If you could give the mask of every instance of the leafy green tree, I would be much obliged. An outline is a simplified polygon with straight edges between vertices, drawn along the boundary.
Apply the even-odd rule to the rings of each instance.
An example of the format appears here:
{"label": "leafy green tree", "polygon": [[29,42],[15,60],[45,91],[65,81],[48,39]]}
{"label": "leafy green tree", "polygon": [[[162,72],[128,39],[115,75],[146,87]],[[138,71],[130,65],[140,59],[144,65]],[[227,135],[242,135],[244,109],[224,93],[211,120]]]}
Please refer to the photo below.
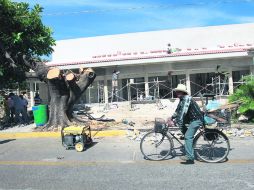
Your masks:
{"label": "leafy green tree", "polygon": [[[53,51],[52,45],[53,47],[55,45],[55,41],[52,37],[52,30],[48,27],[44,26],[41,20],[41,15],[43,8],[36,4],[33,8],[30,8],[28,3],[23,3],[12,2],[9,0],[0,0],[0,47],[3,53],[0,54],[0,82],[1,86],[0,87],[4,87],[8,86],[14,82],[21,82],[25,80],[24,72],[29,70],[29,66],[25,65],[21,58],[22,55],[25,55],[30,58],[37,58],[43,55],[50,55]],[[12,60],[6,58],[6,52],[8,52]]]}
{"label": "leafy green tree", "polygon": [[80,69],[79,73],[68,72],[61,71],[57,68],[49,68],[46,64],[41,61],[39,57],[45,55],[51,55],[55,41],[52,37],[52,32],[50,28],[43,25],[41,19],[42,7],[36,5],[31,9],[27,3],[19,3],[8,0],[0,0],[0,80],[0,85],[4,86],[9,82],[15,81],[20,82],[25,79],[25,71],[32,69],[40,80],[46,82],[48,85],[50,96],[50,109],[49,120],[45,128],[54,130],[54,128],[69,126],[75,118],[73,115],[72,109],[74,104],[80,97],[96,77],[95,73],[90,69]]}
{"label": "leafy green tree", "polygon": [[253,119],[254,117],[254,80],[254,76],[252,75],[248,75],[243,78],[244,85],[243,83],[229,98],[230,103],[231,102],[235,102],[239,101],[240,103],[239,110],[238,108],[239,113],[246,115],[250,118],[248,119]]}

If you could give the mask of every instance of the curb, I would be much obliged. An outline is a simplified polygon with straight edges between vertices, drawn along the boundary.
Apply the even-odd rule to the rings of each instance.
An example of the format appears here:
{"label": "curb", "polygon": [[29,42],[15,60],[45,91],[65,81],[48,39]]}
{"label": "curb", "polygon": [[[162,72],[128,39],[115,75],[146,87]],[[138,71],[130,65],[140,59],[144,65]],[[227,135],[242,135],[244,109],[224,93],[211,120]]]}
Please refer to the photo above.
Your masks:
{"label": "curb", "polygon": [[[14,133],[16,132],[12,132],[8,133],[0,133],[0,139],[7,139],[30,138],[59,138],[61,137],[61,133],[59,132],[20,132]],[[108,137],[125,136],[126,134],[126,130],[109,130],[105,131],[91,131],[92,138],[101,137]]]}

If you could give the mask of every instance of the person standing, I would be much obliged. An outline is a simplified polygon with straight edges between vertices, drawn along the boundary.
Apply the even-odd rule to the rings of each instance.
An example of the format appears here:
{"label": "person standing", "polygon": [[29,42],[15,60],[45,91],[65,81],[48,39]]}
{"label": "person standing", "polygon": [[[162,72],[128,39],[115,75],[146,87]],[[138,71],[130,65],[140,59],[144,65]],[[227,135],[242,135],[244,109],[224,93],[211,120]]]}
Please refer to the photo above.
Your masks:
{"label": "person standing", "polygon": [[[203,114],[201,110],[198,105],[192,97],[188,95],[187,89],[185,85],[182,84],[178,84],[177,88],[173,89],[176,94],[177,98],[181,99],[180,100],[174,114],[173,113],[172,120],[174,121],[175,125],[179,127],[184,136],[185,144],[184,146],[185,150],[185,155],[180,157],[184,162],[181,163],[184,164],[194,164],[194,155],[193,142],[194,136],[199,127],[203,125]],[[186,124],[188,124],[188,127],[186,127]]]}
{"label": "person standing", "polygon": [[29,103],[28,102],[29,98],[25,90],[24,92],[22,92],[23,99],[24,98],[27,102],[27,106],[26,106],[28,109],[28,105]]}
{"label": "person standing", "polygon": [[29,101],[25,98],[24,97],[23,95],[19,95],[20,98],[22,102],[26,112],[27,112],[28,102]]}
{"label": "person standing", "polygon": [[34,98],[34,102],[35,106],[40,105],[42,103],[42,99],[40,97],[38,93],[36,93]]}
{"label": "person standing", "polygon": [[4,121],[8,123],[10,123],[10,108],[8,104],[8,96],[7,95],[3,95],[3,100],[4,114]]}
{"label": "person standing", "polygon": [[27,99],[22,96],[24,95],[19,95],[20,98],[22,102],[22,104],[24,108],[24,110],[22,110],[22,118],[25,123],[28,123],[28,116],[27,111],[28,103]]}
{"label": "person standing", "polygon": [[14,93],[10,93],[8,96],[8,97],[7,101],[10,112],[10,121],[9,119],[10,123],[14,122],[15,110],[14,103],[11,97],[11,95]]}
{"label": "person standing", "polygon": [[28,122],[27,113],[26,114],[25,109],[22,101],[21,98],[13,93],[10,93],[10,96],[13,101],[13,103],[15,111],[15,122],[21,124],[26,124]]}

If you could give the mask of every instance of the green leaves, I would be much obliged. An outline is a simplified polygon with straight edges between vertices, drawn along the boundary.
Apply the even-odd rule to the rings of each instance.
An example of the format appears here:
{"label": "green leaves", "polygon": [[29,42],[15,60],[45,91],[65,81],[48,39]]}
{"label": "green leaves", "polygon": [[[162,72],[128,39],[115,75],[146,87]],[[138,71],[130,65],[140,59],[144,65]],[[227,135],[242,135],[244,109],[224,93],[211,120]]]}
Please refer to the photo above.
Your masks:
{"label": "green leaves", "polygon": [[[5,50],[9,52],[16,65],[19,67],[18,70],[19,72],[23,72],[28,69],[24,64],[18,57],[21,55],[26,55],[29,57],[37,57],[46,55],[46,56],[50,55],[53,51],[52,45],[53,46],[55,45],[55,41],[52,37],[53,31],[48,27],[43,25],[41,18],[41,14],[44,9],[38,4],[31,8],[28,3],[20,2],[20,3],[9,0],[0,0],[0,42],[3,46]],[[8,61],[4,55],[4,52],[0,51],[0,65],[3,66],[0,70],[0,83],[7,80],[11,78],[7,73],[13,73],[11,69],[10,65]],[[13,75],[12,78],[13,80],[18,80],[18,78]]]}
{"label": "green leaves", "polygon": [[229,99],[230,102],[239,101],[241,101],[242,102],[238,110],[239,112],[243,114],[252,110],[254,110],[254,76],[249,75],[249,76],[244,77],[243,80],[245,83],[238,88],[235,92],[235,93],[230,96]]}
{"label": "green leaves", "polygon": [[15,43],[20,42],[23,40],[21,38],[22,32],[15,34],[14,32],[12,35],[14,40],[12,41]]}
{"label": "green leaves", "polygon": [[53,49],[51,47],[55,45],[55,41],[52,37],[52,31],[48,27],[44,26],[41,20],[41,15],[43,8],[37,4],[33,8],[29,8],[29,4],[25,3],[20,3],[12,2],[9,0],[0,0],[0,39],[8,49],[8,50],[13,52],[15,54],[18,52],[26,53],[30,53],[30,50],[32,50],[33,54],[41,56],[42,55],[46,55],[52,53]]}

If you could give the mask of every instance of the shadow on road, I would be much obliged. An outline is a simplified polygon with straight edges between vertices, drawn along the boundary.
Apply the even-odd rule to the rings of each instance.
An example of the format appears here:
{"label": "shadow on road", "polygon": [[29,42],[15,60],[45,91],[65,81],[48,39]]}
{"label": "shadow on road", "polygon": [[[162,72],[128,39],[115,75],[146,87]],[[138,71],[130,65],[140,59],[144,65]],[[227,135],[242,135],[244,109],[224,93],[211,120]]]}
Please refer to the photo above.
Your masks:
{"label": "shadow on road", "polygon": [[15,139],[9,139],[1,141],[0,140],[0,144],[4,144],[9,142],[12,141],[17,140]]}
{"label": "shadow on road", "polygon": [[85,146],[86,151],[87,150],[91,148],[97,144],[99,142],[93,142]]}

